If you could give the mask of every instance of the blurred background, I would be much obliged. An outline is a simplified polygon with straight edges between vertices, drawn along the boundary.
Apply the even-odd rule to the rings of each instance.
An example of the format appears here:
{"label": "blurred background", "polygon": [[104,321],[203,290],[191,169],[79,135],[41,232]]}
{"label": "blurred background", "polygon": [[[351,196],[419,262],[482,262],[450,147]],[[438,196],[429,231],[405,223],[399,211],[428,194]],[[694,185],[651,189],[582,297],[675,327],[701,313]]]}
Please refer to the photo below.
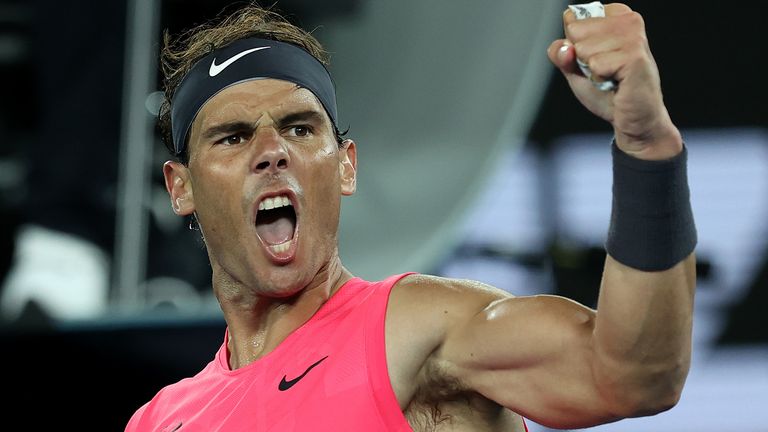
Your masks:
{"label": "blurred background", "polygon": [[[0,75],[4,83],[0,109],[0,334],[7,412],[37,429],[76,424],[79,430],[121,430],[134,410],[164,385],[198,372],[212,357],[222,340],[224,324],[210,288],[210,270],[198,231],[172,213],[162,181],[161,164],[169,158],[153,126],[161,97],[157,55],[163,29],[175,34],[238,4],[226,1],[134,0],[96,1],[0,0]],[[374,280],[395,272],[414,271],[485,281],[518,295],[557,293],[594,307],[604,258],[603,244],[610,210],[610,126],[584,110],[546,58],[545,47],[562,34],[561,13],[569,2],[393,0],[277,0],[274,5],[294,22],[313,32],[331,53],[331,70],[337,85],[341,126],[358,142],[360,163],[358,193],[343,202],[339,253],[346,265],[356,275]],[[768,122],[766,64],[758,33],[765,12],[754,2],[742,2],[732,8],[713,3],[628,1],[645,19],[650,45],[660,69],[666,103],[689,148],[689,175],[699,236],[693,367],[681,403],[668,413],[589,429],[604,431],[768,432],[768,191]],[[532,423],[531,432],[548,430]]]}

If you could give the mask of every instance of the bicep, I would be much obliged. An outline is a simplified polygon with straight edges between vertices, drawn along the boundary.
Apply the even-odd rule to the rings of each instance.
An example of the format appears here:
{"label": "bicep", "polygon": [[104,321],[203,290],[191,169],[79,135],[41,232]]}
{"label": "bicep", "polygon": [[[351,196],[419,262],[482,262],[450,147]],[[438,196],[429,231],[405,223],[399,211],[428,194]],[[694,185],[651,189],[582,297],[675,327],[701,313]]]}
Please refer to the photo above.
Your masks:
{"label": "bicep", "polygon": [[593,310],[563,297],[541,295],[536,296],[499,299],[489,304],[462,323],[458,323],[446,333],[445,340],[436,356],[443,366],[470,388],[488,398],[539,423],[553,427],[584,427],[614,419],[600,393],[594,377],[595,360],[592,346],[595,314]]}

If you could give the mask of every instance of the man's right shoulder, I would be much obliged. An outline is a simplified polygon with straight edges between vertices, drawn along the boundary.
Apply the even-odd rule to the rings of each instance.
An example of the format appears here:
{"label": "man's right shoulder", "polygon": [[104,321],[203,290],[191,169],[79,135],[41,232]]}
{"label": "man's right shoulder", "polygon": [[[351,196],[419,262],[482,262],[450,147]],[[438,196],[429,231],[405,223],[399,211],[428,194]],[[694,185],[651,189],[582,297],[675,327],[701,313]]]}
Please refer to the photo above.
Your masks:
{"label": "man's right shoulder", "polygon": [[415,273],[406,276],[399,280],[392,288],[388,313],[396,317],[417,319],[421,316],[425,320],[440,326],[449,326],[454,322],[468,319],[492,303],[498,300],[514,297],[511,293],[505,291],[475,280],[451,278]]}
{"label": "man's right shoulder", "polygon": [[468,322],[477,314],[495,302],[513,296],[507,292],[477,281],[442,277],[416,273],[405,276],[394,285],[390,294],[386,318],[386,336],[387,354],[390,376],[394,389],[402,408],[405,409],[419,390],[433,385],[440,369],[434,360],[447,335],[454,326],[461,326]]}
{"label": "man's right shoulder", "polygon": [[411,352],[419,353],[418,357],[430,356],[442,343],[447,333],[455,326],[462,326],[490,305],[500,300],[515,297],[509,293],[480,282],[472,280],[449,278],[417,273],[403,277],[392,288],[387,309],[387,334],[390,340],[398,340],[397,346],[402,347]]}

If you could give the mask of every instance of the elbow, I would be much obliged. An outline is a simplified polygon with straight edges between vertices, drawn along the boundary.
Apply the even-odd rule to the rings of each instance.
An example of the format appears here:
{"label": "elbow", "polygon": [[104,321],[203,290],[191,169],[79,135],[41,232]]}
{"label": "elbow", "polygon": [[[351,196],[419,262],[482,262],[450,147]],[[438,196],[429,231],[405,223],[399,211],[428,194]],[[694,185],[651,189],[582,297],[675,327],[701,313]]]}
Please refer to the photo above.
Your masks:
{"label": "elbow", "polygon": [[647,366],[633,373],[623,373],[621,379],[612,380],[611,390],[602,392],[609,399],[611,410],[615,417],[628,418],[650,416],[670,410],[678,404],[681,398],[688,371],[688,365],[683,363],[673,366],[649,370]]}
{"label": "elbow", "polygon": [[639,389],[638,394],[642,396],[633,401],[627,406],[628,410],[625,417],[639,417],[655,415],[669,410],[676,406],[680,400],[682,395],[682,385],[678,386],[669,385],[662,389],[656,388],[659,386],[654,386],[650,389]]}

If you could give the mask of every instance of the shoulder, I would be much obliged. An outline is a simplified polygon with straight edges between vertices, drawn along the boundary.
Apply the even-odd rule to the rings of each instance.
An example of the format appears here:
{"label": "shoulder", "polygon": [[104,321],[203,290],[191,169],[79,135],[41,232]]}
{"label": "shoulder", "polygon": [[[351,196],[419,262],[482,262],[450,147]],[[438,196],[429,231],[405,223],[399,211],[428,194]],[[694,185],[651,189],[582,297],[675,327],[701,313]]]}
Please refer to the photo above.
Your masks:
{"label": "shoulder", "polygon": [[590,322],[594,317],[594,312],[567,298],[552,295],[516,296],[508,292],[475,280],[447,278],[421,274],[413,274],[403,278],[393,286],[388,304],[386,323],[388,340],[387,345],[395,352],[402,350],[417,355],[412,358],[421,368],[429,358],[454,358],[450,354],[456,352],[471,352],[469,348],[479,349],[495,340],[491,335],[508,335],[513,328],[516,333],[528,333],[533,329],[544,332],[562,328],[563,322]]}
{"label": "shoulder", "polygon": [[393,286],[390,298],[390,313],[399,315],[412,316],[422,316],[443,325],[448,325],[452,322],[470,317],[496,301],[515,297],[510,293],[505,291],[475,280],[450,278],[423,274],[412,274],[401,279]]}
{"label": "shoulder", "polygon": [[441,348],[451,334],[464,333],[468,325],[499,308],[502,304],[506,307],[519,303],[527,303],[531,297],[517,297],[506,291],[476,280],[451,278],[422,274],[412,274],[401,279],[392,287],[387,312],[387,332],[391,337],[400,336],[397,340],[410,350],[416,350],[431,355]]}
{"label": "shoulder", "polygon": [[508,329],[512,326],[528,327],[535,325],[547,330],[553,326],[560,326],[565,322],[588,322],[594,319],[595,311],[565,297],[546,294],[519,297],[508,292],[476,280],[459,279],[420,274],[412,274],[401,279],[392,287],[387,314],[387,325],[411,335],[416,331],[425,339],[425,343],[433,350],[442,346],[450,335],[481,342],[476,337],[499,325]]}
{"label": "shoulder", "polygon": [[386,323],[386,341],[389,367],[392,380],[401,403],[405,400],[410,400],[417,384],[417,378],[424,369],[429,359],[438,351],[453,328],[462,326],[483,310],[497,301],[514,297],[510,293],[480,282],[471,280],[447,278],[422,274],[411,274],[400,279],[392,288],[387,308]]}
{"label": "shoulder", "polygon": [[489,382],[496,384],[499,370],[523,369],[521,365],[528,365],[545,350],[553,347],[558,351],[570,340],[581,340],[569,336],[585,331],[594,315],[592,311],[566,298],[552,295],[517,296],[478,281],[446,278],[426,275],[412,275],[404,278],[393,287],[387,312],[386,329],[387,354],[392,382],[402,406],[426,393],[426,400],[449,400],[457,394],[473,394]]}

